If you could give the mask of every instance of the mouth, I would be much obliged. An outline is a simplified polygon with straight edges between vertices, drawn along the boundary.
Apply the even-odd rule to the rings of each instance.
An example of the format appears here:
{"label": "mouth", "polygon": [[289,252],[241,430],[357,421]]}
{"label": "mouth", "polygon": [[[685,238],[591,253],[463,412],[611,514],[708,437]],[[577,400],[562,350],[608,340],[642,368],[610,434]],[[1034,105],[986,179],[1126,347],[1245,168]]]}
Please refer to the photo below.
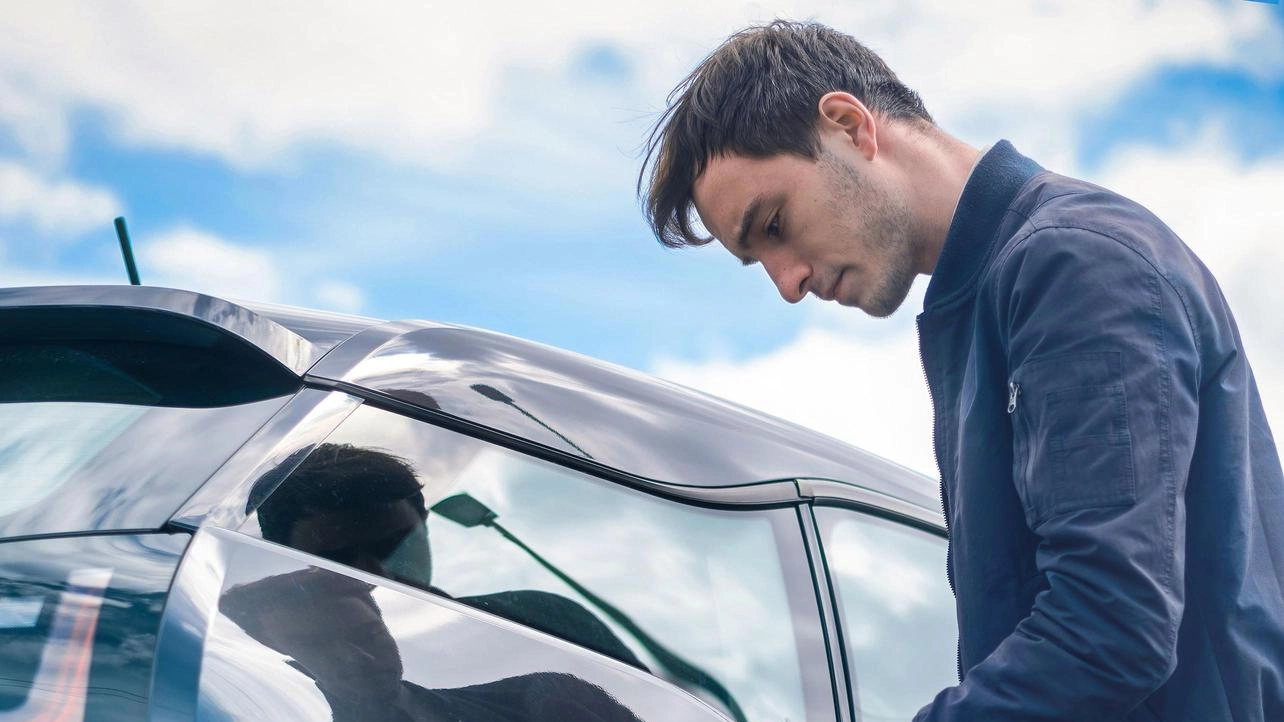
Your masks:
{"label": "mouth", "polygon": [[821,295],[822,300],[829,301],[835,300],[838,288],[845,272],[845,269],[837,275],[833,283],[826,293]]}

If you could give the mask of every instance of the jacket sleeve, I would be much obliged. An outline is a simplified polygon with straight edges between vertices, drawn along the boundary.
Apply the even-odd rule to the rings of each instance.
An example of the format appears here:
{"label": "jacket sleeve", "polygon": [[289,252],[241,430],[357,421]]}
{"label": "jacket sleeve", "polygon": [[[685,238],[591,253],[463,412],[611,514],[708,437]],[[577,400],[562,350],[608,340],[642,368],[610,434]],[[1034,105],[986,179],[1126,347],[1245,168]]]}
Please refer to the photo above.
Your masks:
{"label": "jacket sleeve", "polygon": [[1006,347],[1010,418],[1013,435],[1013,477],[1029,526],[1039,539],[1035,562],[1044,582],[1030,612],[990,655],[966,671],[960,685],[946,689],[916,716],[916,722],[1035,720],[1108,720],[1122,718],[1165,682],[1176,666],[1176,638],[1183,610],[1185,532],[1184,487],[1195,443],[1200,368],[1197,342],[1183,296],[1144,256],[1144,244],[1082,229],[1061,227],[1036,230],[1000,259],[988,290]]}

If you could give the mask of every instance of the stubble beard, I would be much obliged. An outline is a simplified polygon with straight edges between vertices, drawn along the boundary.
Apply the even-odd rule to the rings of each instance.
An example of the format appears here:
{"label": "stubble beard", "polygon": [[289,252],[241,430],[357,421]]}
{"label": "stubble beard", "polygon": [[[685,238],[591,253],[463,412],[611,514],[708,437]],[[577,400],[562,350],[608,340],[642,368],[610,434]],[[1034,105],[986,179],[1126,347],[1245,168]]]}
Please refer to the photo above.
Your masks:
{"label": "stubble beard", "polygon": [[828,168],[835,191],[835,212],[840,215],[853,203],[865,209],[866,214],[857,228],[852,229],[850,236],[863,242],[871,262],[867,266],[880,274],[872,279],[865,302],[861,307],[870,316],[881,319],[890,316],[905,302],[916,276],[910,215],[906,203],[896,200],[887,190],[868,181],[847,161],[829,152],[822,152],[821,165]]}
{"label": "stubble beard", "polygon": [[872,236],[879,243],[884,263],[882,276],[871,292],[865,311],[875,318],[885,318],[892,315],[906,300],[916,277],[909,227],[909,214],[905,206],[890,203],[891,198],[887,198],[889,203],[880,217],[881,232]]}
{"label": "stubble beard", "polygon": [[840,217],[852,203],[864,208],[865,215],[859,225],[848,231],[851,237],[864,243],[869,259],[867,267],[879,273],[871,280],[862,310],[877,319],[884,319],[897,311],[908,296],[915,278],[913,232],[910,228],[909,207],[882,188],[869,182],[852,164],[830,152],[821,152],[820,163],[828,171],[835,193],[833,210]]}

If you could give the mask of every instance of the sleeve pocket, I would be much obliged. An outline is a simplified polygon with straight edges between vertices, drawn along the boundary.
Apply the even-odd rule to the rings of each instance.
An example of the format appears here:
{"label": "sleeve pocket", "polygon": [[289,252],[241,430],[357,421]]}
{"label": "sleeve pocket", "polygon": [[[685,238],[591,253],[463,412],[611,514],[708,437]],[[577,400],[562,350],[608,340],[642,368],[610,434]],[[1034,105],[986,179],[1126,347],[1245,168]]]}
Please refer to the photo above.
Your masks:
{"label": "sleeve pocket", "polygon": [[1053,516],[1086,508],[1132,504],[1136,500],[1126,395],[1119,352],[1093,352],[1030,360],[1014,372],[1012,382],[1020,387],[1020,403],[1013,412],[1015,481],[1032,528]]}

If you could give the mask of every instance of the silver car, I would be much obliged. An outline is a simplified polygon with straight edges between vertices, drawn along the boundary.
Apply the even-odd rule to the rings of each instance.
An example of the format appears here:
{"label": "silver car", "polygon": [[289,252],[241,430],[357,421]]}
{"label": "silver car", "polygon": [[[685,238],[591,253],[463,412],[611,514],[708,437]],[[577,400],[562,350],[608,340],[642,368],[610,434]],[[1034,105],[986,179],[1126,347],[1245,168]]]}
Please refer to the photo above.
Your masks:
{"label": "silver car", "polygon": [[287,720],[644,720],[648,722],[847,722],[906,719],[956,678],[954,610],[945,578],[945,532],[935,482],[831,438],[690,389],[554,348],[482,330],[426,321],[394,322],[223,300],[191,292],[144,286],[4,288],[0,295],[0,722]]}

